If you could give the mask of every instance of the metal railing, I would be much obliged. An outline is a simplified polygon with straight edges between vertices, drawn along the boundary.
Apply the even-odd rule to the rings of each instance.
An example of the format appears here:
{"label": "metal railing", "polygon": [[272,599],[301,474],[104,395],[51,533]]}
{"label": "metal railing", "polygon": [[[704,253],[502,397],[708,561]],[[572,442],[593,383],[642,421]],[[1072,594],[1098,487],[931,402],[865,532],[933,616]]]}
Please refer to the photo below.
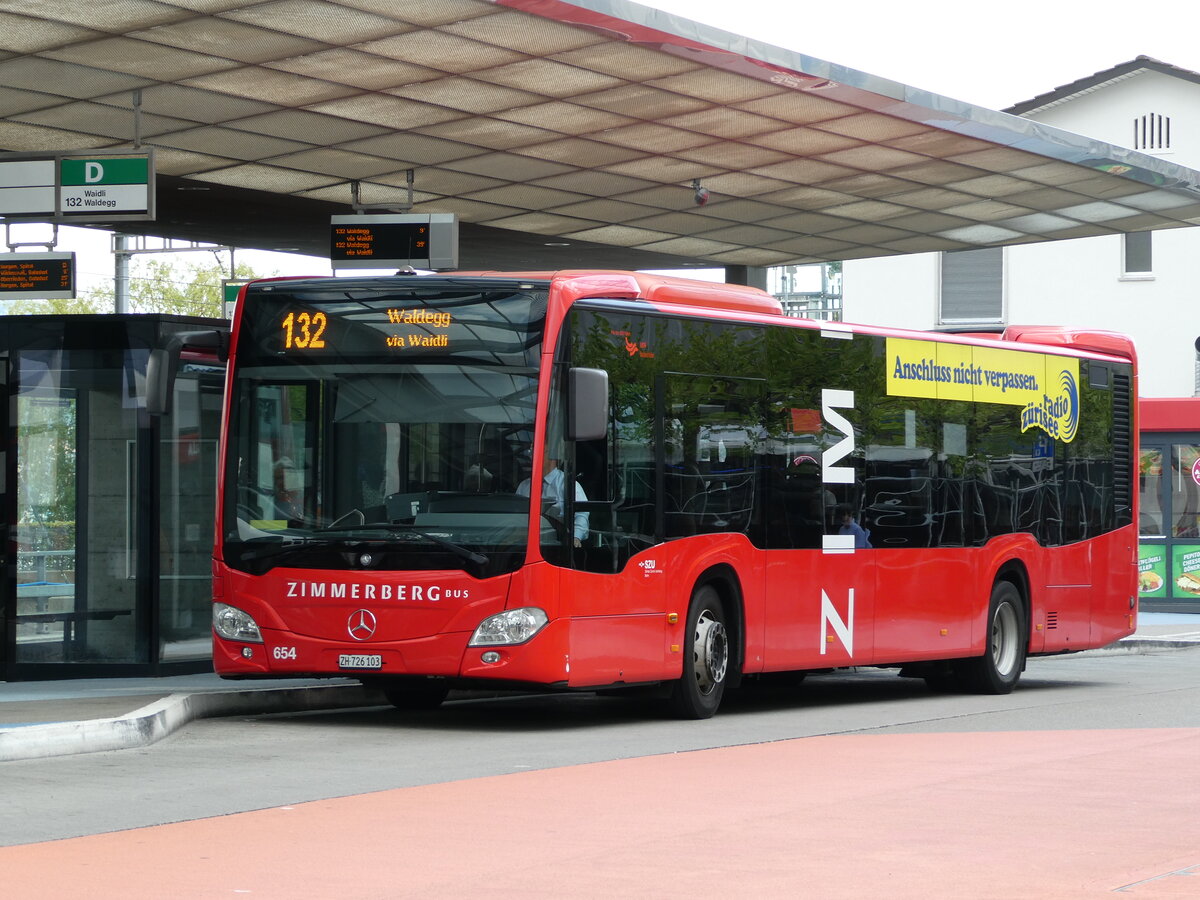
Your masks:
{"label": "metal railing", "polygon": [[69,574],[73,582],[75,565],[74,566],[75,550],[19,550],[17,557],[17,569],[19,579],[22,575],[29,576],[24,580],[33,582],[66,581],[65,575]]}
{"label": "metal railing", "polygon": [[785,315],[827,321],[842,321],[842,296],[816,293],[787,293],[776,295],[782,304]]}

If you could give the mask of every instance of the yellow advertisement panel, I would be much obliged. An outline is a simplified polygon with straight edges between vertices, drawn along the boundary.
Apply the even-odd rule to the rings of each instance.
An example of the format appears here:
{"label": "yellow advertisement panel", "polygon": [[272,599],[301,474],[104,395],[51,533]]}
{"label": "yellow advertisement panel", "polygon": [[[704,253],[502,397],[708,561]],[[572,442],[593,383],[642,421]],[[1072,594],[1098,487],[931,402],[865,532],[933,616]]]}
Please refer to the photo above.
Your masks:
{"label": "yellow advertisement panel", "polygon": [[995,403],[1021,407],[1021,432],[1037,427],[1053,438],[1067,442],[1074,440],[1079,422],[1079,366],[1078,359],[1047,354],[922,340],[888,338],[886,342],[888,395]]}

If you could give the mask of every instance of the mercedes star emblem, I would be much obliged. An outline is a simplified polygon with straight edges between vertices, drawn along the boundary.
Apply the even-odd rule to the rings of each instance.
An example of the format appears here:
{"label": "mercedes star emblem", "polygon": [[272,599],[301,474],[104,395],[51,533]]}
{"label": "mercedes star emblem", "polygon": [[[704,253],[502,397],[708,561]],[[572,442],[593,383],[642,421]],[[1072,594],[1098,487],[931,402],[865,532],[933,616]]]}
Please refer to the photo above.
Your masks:
{"label": "mercedes star emblem", "polygon": [[362,641],[368,639],[375,633],[377,622],[375,615],[367,609],[359,609],[350,615],[347,624],[349,635],[356,640]]}

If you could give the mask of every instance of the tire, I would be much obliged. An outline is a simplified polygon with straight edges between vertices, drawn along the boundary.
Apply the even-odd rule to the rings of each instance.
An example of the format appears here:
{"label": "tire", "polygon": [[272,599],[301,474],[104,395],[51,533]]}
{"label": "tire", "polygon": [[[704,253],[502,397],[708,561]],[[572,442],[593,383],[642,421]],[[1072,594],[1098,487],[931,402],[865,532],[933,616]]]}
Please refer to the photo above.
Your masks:
{"label": "tire", "polygon": [[389,703],[398,710],[409,711],[431,710],[439,707],[448,695],[449,687],[445,680],[435,679],[400,684],[383,685],[382,690]]}
{"label": "tire", "polygon": [[674,685],[671,696],[671,706],[677,717],[689,719],[703,719],[712,717],[720,705],[726,685],[730,655],[729,639],[724,609],[718,592],[711,584],[697,588],[690,602],[685,637],[682,678]]}
{"label": "tire", "polygon": [[988,613],[988,636],[983,654],[976,658],[960,661],[954,668],[961,690],[982,694],[1008,694],[1014,689],[1024,668],[1028,639],[1021,595],[1015,585],[1007,581],[999,581],[993,586]]}

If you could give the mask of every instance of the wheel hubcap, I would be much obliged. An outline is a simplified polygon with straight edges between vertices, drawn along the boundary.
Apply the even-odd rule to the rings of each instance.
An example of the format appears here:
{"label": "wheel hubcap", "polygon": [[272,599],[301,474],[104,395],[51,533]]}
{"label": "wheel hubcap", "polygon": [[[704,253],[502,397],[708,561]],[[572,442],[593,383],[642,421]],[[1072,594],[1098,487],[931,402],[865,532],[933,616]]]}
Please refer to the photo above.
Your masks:
{"label": "wheel hubcap", "polygon": [[991,643],[993,663],[997,672],[1003,676],[1010,675],[1016,664],[1018,649],[1017,620],[1015,611],[1010,604],[1004,603],[998,607],[992,623]]}
{"label": "wheel hubcap", "polygon": [[706,609],[698,618],[693,647],[695,676],[699,690],[704,694],[708,694],[724,680],[728,663],[728,637],[724,625],[713,617]]}

